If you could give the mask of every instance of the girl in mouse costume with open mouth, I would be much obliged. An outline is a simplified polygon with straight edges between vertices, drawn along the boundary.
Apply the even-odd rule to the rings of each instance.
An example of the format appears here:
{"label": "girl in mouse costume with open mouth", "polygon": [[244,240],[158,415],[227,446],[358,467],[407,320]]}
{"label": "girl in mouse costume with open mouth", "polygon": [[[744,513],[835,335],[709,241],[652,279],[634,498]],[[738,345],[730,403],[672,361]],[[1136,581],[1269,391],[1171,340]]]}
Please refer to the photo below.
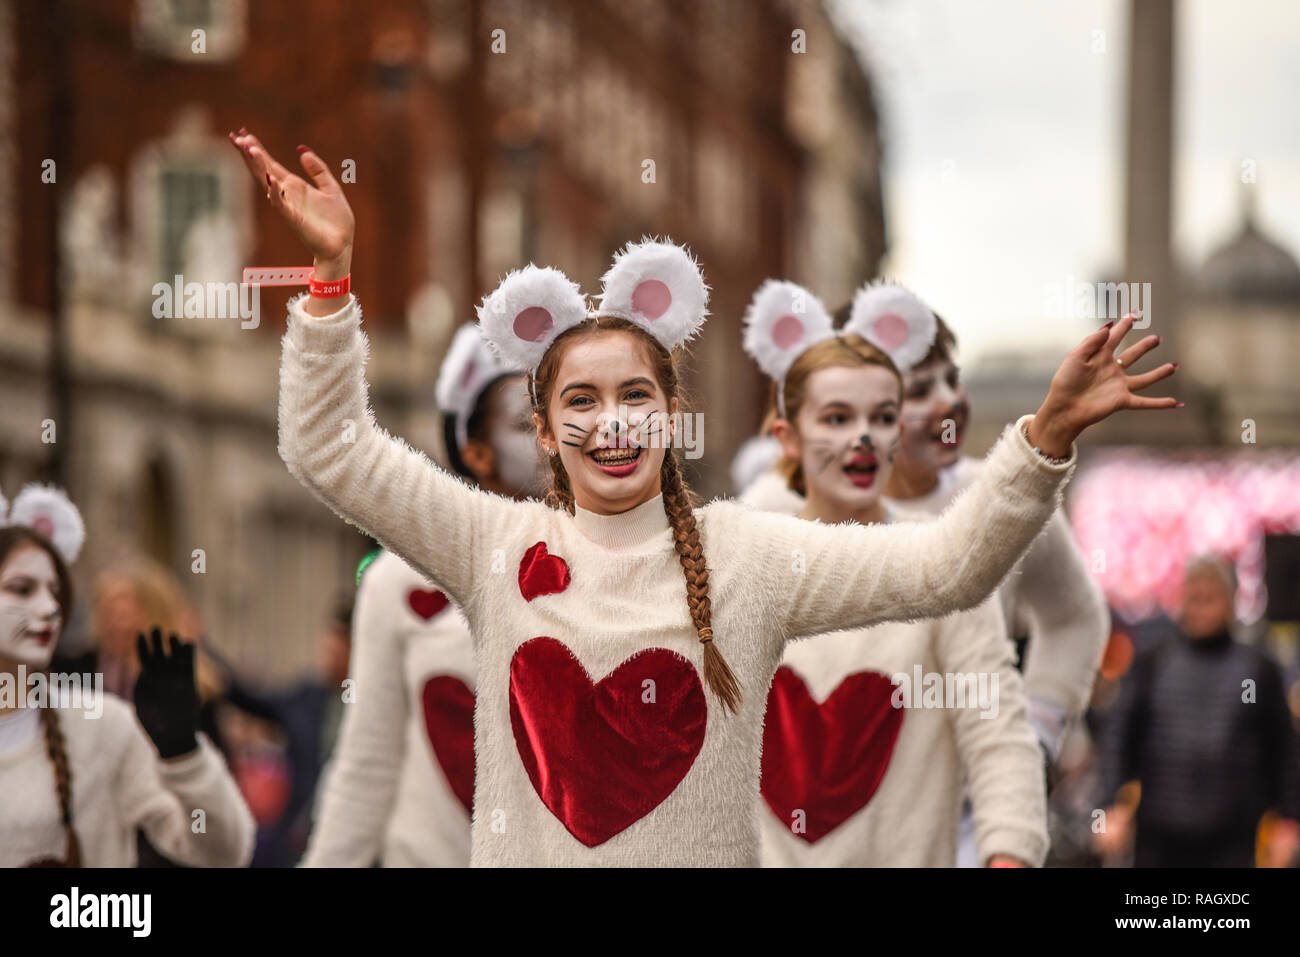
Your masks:
{"label": "girl in mouse costume with open mouth", "polygon": [[[974,796],[981,862],[997,865],[1041,865],[1047,850],[1045,797],[1038,753],[1027,721],[1025,699],[997,602],[987,601],[976,608],[929,620],[887,623],[841,635],[822,635],[789,644],[769,694],[764,733],[760,812],[764,866],[952,866],[956,850],[963,776]],[[817,297],[793,283],[768,281],[755,293],[746,317],[744,347],[773,381],[773,433],[786,452],[779,469],[792,493],[784,513],[822,522],[888,523],[897,518],[881,499],[899,445],[902,379],[890,357],[869,341],[875,289],[865,288],[857,295],[849,322],[837,333]],[[926,337],[926,314],[903,314],[910,325],[900,337],[917,343]],[[922,689],[931,675],[961,691],[954,701]]]}
{"label": "girl in mouse costume with open mouth", "polygon": [[708,289],[686,250],[662,241],[629,245],[605,274],[599,307],[590,312],[578,288],[557,270],[530,266],[509,275],[479,310],[486,341],[506,360],[530,370],[535,426],[553,471],[552,505],[507,500],[466,486],[374,423],[363,373],[367,349],[356,298],[346,291],[355,223],[341,188],[322,159],[304,146],[299,157],[311,184],[276,163],[252,134],[232,135],[253,175],[314,255],[317,293],[291,301],[281,364],[280,451],[291,472],[320,499],[442,585],[470,620],[478,668],[475,731],[476,776],[471,861],[475,865],[756,865],[759,846],[755,804],[765,697],[789,637],[940,614],[980,604],[1048,520],[1075,460],[1073,441],[1083,428],[1122,408],[1173,406],[1173,400],[1140,398],[1133,391],[1170,373],[1129,378],[1110,355],[1131,322],[1100,328],[1067,357],[1041,410],[1008,431],[991,455],[986,473],[938,522],[826,527],[721,501],[696,509],[671,445],[679,409],[676,352],[705,322]]}
{"label": "girl in mouse costume with open mouth", "polygon": [[[136,865],[137,829],[142,829],[153,846],[178,863],[193,866],[247,866],[253,853],[255,824],[221,756],[197,728],[199,707],[194,674],[193,646],[170,636],[169,651],[155,628],[151,642],[139,635],[140,675],[134,688],[135,708],[112,694],[84,689],[80,700],[49,700],[34,708],[0,701],[0,866],[130,867]],[[45,673],[73,605],[68,564],[75,560],[85,536],[80,513],[60,490],[32,485],[19,493],[7,515],[0,496],[0,671],[12,683],[22,674]]]}
{"label": "girl in mouse costume with open mouth", "polygon": [[[304,866],[369,866],[377,859],[392,867],[444,867],[469,865],[474,775],[473,724],[475,673],[469,623],[443,590],[386,549],[361,571],[354,618],[351,675],[356,683],[356,698],[346,709],[338,744],[325,778],[316,821],[304,861]],[[543,478],[524,374],[503,364],[486,348],[477,323],[458,329],[440,371],[435,395],[444,418],[447,455],[456,471],[482,489],[520,499],[541,494]]]}

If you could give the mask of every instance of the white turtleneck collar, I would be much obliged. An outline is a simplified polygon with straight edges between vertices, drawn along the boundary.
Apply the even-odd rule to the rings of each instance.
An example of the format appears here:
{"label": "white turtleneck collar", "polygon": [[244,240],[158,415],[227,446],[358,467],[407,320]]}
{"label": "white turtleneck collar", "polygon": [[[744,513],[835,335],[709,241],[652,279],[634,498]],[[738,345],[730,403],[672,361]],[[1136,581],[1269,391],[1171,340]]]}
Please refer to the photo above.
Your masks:
{"label": "white turtleneck collar", "polygon": [[613,549],[630,548],[641,544],[670,529],[670,523],[664,508],[662,493],[637,506],[615,515],[601,515],[587,510],[575,504],[574,521],[579,531],[592,542]]}

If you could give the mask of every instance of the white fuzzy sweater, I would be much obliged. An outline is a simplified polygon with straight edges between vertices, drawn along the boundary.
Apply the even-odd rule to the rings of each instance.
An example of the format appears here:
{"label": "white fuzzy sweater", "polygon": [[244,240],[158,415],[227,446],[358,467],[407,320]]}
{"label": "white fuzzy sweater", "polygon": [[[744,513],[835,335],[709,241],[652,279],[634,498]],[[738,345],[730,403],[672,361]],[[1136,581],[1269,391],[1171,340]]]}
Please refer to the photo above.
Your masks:
{"label": "white fuzzy sweater", "polygon": [[355,606],[351,668],[355,698],[346,708],[335,752],[324,774],[315,823],[303,866],[368,866],[378,859],[390,867],[467,866],[470,858],[470,813],[465,801],[473,801],[473,649],[467,621],[455,605],[397,556],[385,550],[364,571]]}
{"label": "white fuzzy sweater", "polygon": [[703,687],[702,651],[686,605],[684,579],[660,496],[618,515],[601,516],[579,508],[575,515],[474,490],[374,424],[363,371],[368,349],[354,297],[333,317],[313,318],[292,301],[281,357],[280,452],[292,474],[341,516],[363,528],[444,588],[466,613],[475,642],[478,690],[475,716],[476,772],[472,865],[752,865],[758,862],[756,806],[762,726],[768,688],[789,637],[871,625],[881,621],[929,617],[976,605],[988,596],[1049,519],[1074,462],[1054,466],[1034,453],[1018,430],[1009,430],[992,452],[983,476],[940,521],[872,527],[826,526],[754,511],[734,502],[714,502],[695,513],[708,565],[714,635],[744,694],[739,715],[729,715]]}
{"label": "white fuzzy sweater", "polygon": [[[788,644],[766,714],[765,739],[778,745],[763,751],[763,796],[759,802],[763,866],[831,866],[950,867],[956,853],[964,775],[973,804],[979,861],[1002,853],[1039,866],[1047,853],[1046,804],[1041,757],[1028,721],[1026,699],[998,602],[989,600],[974,609],[920,622],[891,622],[858,631],[817,636]],[[922,675],[981,675],[990,696],[982,702],[969,699],[966,707],[926,708],[915,678],[918,664]],[[891,678],[906,675],[907,699],[897,697]],[[784,508],[802,508],[803,500],[796,496]]]}
{"label": "white fuzzy sweater", "polygon": [[[1056,511],[1042,534],[1003,582],[998,593],[1010,638],[1029,636],[1023,674],[1030,701],[1031,719],[1041,739],[1056,754],[1067,722],[1083,712],[1091,697],[1094,680],[1110,630],[1110,617],[1106,601],[1088,569],[1062,509]],[[939,485],[925,496],[895,503],[912,514],[938,515],[959,497],[960,492],[978,482],[986,463],[967,457],[940,473]]]}
{"label": "white fuzzy sweater", "polygon": [[[136,828],[143,829],[153,847],[179,864],[194,866],[243,867],[251,861],[256,826],[221,755],[200,733],[198,750],[178,760],[163,762],[127,702],[105,692],[101,716],[86,708],[59,707],[58,712],[70,765],[75,826],[85,867],[134,867],[137,862]],[[47,754],[43,730],[37,722],[16,747],[0,755],[0,867],[19,867],[43,858],[64,859],[66,840],[61,822],[53,766]],[[27,721],[26,715],[13,715],[5,721]]]}

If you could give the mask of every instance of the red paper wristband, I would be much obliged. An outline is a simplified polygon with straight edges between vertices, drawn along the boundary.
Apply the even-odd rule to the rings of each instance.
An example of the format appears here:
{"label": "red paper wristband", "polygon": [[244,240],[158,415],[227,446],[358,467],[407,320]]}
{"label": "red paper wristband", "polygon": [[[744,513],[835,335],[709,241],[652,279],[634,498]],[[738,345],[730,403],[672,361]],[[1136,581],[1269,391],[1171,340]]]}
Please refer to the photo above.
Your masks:
{"label": "red paper wristband", "polygon": [[346,295],[350,290],[350,274],[336,280],[318,280],[314,275],[308,279],[309,294],[313,297],[320,298],[336,298]]}

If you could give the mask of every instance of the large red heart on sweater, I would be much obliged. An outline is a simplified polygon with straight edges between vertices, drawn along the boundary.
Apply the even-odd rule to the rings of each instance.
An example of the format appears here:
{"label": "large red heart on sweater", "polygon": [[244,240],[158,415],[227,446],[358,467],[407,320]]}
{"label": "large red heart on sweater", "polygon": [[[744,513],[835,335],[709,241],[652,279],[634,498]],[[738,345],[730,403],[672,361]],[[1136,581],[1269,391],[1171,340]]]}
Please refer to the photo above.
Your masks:
{"label": "large red heart on sweater", "polygon": [[663,648],[649,648],[629,658],[596,683],[563,643],[548,637],[536,637],[520,645],[512,659],[509,694],[512,728],[520,756],[539,798],[574,837],[590,848],[605,842],[646,815],[668,797],[689,771],[704,742],[708,710],[697,670],[682,656]]}
{"label": "large red heart on sweater", "polygon": [[813,699],[801,677],[786,665],[777,670],[769,696],[764,730],[761,792],[771,811],[789,828],[798,809],[804,812],[805,833],[793,832],[811,845],[869,803],[887,770],[905,713],[891,704],[894,686],[888,676],[870,671],[850,675],[820,704]]}
{"label": "large red heart on sweater", "polygon": [[475,693],[460,679],[447,674],[428,678],[423,688],[422,699],[427,734],[435,755],[453,792],[468,812],[472,813],[475,767],[474,736]]}
{"label": "large red heart on sweater", "polygon": [[547,547],[544,541],[539,541],[527,549],[521,561],[519,571],[519,584],[521,592],[527,602],[538,596],[562,592],[567,588],[570,581],[570,573],[566,562],[561,557],[548,554]]}
{"label": "large red heart on sweater", "polygon": [[449,600],[442,592],[435,590],[412,589],[408,592],[407,601],[409,607],[419,617],[427,621],[435,616],[447,607]]}

